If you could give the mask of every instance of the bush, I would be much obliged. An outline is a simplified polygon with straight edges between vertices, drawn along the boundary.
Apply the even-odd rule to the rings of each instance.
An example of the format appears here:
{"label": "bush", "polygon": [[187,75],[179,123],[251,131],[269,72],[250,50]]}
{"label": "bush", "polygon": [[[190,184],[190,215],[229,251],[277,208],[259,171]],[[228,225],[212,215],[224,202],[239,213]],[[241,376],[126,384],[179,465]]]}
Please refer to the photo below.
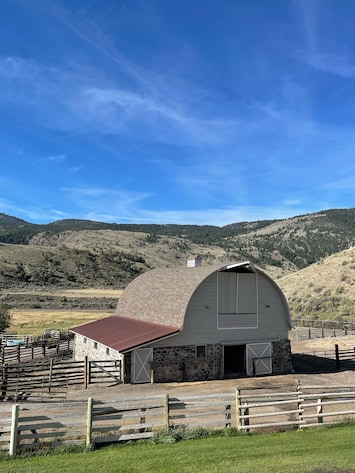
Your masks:
{"label": "bush", "polygon": [[12,319],[10,311],[11,307],[7,304],[3,302],[0,302],[0,333],[6,330],[6,329],[10,327],[11,323],[11,319]]}

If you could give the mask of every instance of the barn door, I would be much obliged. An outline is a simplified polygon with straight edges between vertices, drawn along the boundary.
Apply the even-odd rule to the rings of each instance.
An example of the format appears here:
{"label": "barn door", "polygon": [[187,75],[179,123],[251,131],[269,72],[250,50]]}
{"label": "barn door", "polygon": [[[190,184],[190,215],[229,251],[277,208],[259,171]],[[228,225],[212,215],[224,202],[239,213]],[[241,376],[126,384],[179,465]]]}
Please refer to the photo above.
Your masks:
{"label": "barn door", "polygon": [[147,383],[151,381],[151,364],[153,360],[153,348],[142,348],[133,351],[133,355],[131,377],[131,383]]}
{"label": "barn door", "polygon": [[271,343],[256,343],[254,344],[248,344],[246,347],[246,355],[247,375],[252,376],[252,375],[271,374],[272,372],[272,357],[271,359],[272,348]]}

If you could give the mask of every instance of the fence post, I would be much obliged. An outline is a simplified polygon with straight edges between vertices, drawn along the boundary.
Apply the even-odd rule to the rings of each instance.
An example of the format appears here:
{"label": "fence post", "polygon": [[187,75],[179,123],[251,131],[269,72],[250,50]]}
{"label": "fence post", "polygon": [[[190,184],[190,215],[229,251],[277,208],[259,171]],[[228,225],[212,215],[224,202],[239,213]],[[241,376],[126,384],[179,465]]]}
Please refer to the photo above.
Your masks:
{"label": "fence post", "polygon": [[339,370],[340,370],[340,366],[339,349],[339,345],[337,344],[335,344],[335,349],[336,365],[336,369]]}
{"label": "fence post", "polygon": [[[249,416],[249,406],[248,402],[245,402],[242,407],[243,407],[243,415],[248,416]],[[250,426],[250,420],[251,419],[248,418],[244,419],[244,425]],[[246,429],[246,432],[249,432],[249,429]]]}
{"label": "fence post", "polygon": [[88,448],[88,449],[92,447],[92,433],[93,413],[93,398],[88,398],[87,409],[87,415],[86,436],[86,448]]}
{"label": "fence post", "polygon": [[121,377],[122,384],[125,384],[125,356],[123,355],[122,359],[120,361]]}
{"label": "fence post", "polygon": [[1,394],[2,398],[4,398],[5,397],[7,392],[8,374],[8,367],[7,363],[4,363],[3,366],[2,375]]}
{"label": "fence post", "polygon": [[19,406],[20,405],[16,404],[12,406],[12,417],[11,424],[10,441],[9,452],[10,456],[15,456],[16,454],[18,439],[18,420]]}
{"label": "fence post", "polygon": [[322,400],[320,397],[317,401],[317,407],[318,423],[321,424],[323,423],[323,416],[321,414],[323,413],[323,409]]}
{"label": "fence post", "polygon": [[170,427],[169,416],[169,394],[165,394],[164,397],[164,429],[168,432]]}
{"label": "fence post", "polygon": [[226,406],[225,404],[225,421],[226,419],[225,426],[226,428],[230,428],[231,426],[231,404],[227,404]]}
{"label": "fence post", "polygon": [[239,431],[241,426],[240,411],[240,396],[241,392],[239,388],[236,388],[236,427]]}
{"label": "fence post", "polygon": [[49,375],[49,381],[48,392],[51,392],[52,377],[53,373],[53,358],[50,358]]}
{"label": "fence post", "polygon": [[304,422],[303,415],[304,409],[303,411],[302,404],[303,400],[302,396],[301,385],[299,380],[298,379],[296,388],[297,392],[297,405],[299,412],[298,414],[299,418],[299,425]]}
{"label": "fence post", "polygon": [[84,389],[87,389],[88,385],[88,356],[85,356],[84,359]]}
{"label": "fence post", "polygon": [[[144,425],[145,423],[146,425],[146,418],[145,416],[146,408],[141,408],[140,411],[141,416],[140,417],[139,423]],[[144,432],[147,430],[143,427],[139,429],[139,432]]]}

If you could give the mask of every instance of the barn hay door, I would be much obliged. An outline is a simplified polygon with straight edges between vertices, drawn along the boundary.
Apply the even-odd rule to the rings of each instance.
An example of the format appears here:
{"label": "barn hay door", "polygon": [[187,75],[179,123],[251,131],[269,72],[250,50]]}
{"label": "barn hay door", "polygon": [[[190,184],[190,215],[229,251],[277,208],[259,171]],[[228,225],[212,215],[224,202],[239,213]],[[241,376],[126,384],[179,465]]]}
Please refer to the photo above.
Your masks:
{"label": "barn hay door", "polygon": [[153,359],[153,348],[142,348],[133,351],[133,355],[131,377],[131,382],[135,384],[143,383],[147,383],[151,382],[151,366]]}
{"label": "barn hay door", "polygon": [[272,374],[272,360],[271,356],[272,352],[272,347],[271,343],[255,343],[253,344],[248,344],[246,347],[246,356],[247,374],[248,376],[259,375]]}

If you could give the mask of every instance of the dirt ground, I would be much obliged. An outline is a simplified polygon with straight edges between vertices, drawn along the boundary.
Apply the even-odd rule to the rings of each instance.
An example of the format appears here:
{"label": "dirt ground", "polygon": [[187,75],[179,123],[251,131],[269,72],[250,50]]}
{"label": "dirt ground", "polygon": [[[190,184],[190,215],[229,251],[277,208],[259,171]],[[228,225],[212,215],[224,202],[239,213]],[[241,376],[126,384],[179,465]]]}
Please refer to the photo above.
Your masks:
{"label": "dirt ground", "polygon": [[[68,400],[82,400],[92,397],[97,400],[129,399],[168,394],[173,397],[186,396],[200,396],[204,394],[234,393],[236,388],[251,387],[266,387],[280,385],[296,385],[298,381],[304,385],[320,385],[324,386],[335,385],[343,386],[347,385],[355,386],[355,371],[341,371],[332,373],[318,373],[314,374],[292,373],[284,375],[277,375],[258,377],[246,377],[235,379],[228,379],[212,381],[170,383],[143,384],[130,384],[107,387],[89,386],[86,390],[80,387],[71,388],[68,393]],[[298,353],[318,351],[334,351],[335,344],[339,345],[339,350],[355,348],[355,335],[345,337],[333,337],[301,341],[291,341],[292,353]]]}

